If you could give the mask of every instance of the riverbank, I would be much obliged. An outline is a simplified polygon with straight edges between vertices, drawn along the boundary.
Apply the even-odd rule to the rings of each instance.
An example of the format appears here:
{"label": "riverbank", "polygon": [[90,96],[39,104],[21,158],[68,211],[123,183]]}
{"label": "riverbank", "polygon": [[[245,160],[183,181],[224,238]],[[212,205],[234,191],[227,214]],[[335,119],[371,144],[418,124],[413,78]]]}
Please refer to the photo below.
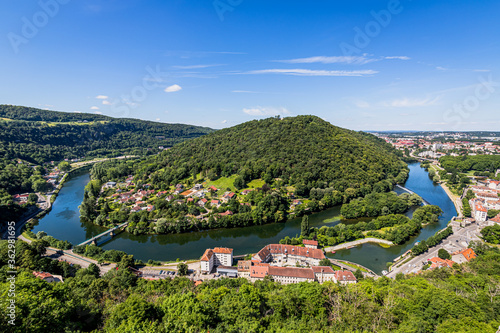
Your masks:
{"label": "riverbank", "polygon": [[445,182],[439,184],[443,189],[446,193],[455,206],[456,211],[459,218],[463,217],[462,212],[462,203],[459,197],[453,194],[449,188],[447,186]]}
{"label": "riverbank", "polygon": [[392,242],[387,240],[375,238],[364,238],[362,239],[357,240],[350,242],[344,243],[331,247],[324,248],[324,251],[327,252],[338,251],[336,250],[346,249],[367,243],[374,243],[386,245],[391,246],[396,245]]}

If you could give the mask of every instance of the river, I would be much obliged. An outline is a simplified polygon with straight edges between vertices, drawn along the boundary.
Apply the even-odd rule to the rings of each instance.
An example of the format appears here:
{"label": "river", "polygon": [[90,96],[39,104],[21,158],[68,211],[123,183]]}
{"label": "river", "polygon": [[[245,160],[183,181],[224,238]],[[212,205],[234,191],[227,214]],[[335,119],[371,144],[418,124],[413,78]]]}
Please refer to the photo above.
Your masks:
{"label": "river", "polygon": [[[228,229],[221,229],[181,234],[157,235],[146,235],[136,236],[123,232],[101,246],[105,249],[116,249],[132,254],[137,258],[145,261],[149,259],[165,261],[180,259],[190,259],[199,258],[203,253],[205,249],[220,246],[234,248],[234,255],[258,252],[265,244],[276,243],[287,236],[293,237],[300,234],[300,226],[301,218],[291,220],[286,223]],[[404,245],[386,248],[373,244],[365,244],[352,249],[339,251],[334,255],[328,254],[332,257],[356,262],[379,273],[386,268],[386,262],[391,261],[412,247],[416,241],[427,238],[440,229],[444,228],[449,220],[456,215],[455,207],[442,188],[431,181],[426,172],[418,163],[409,164],[410,174],[405,186],[421,196],[431,204],[440,206],[444,213],[436,224],[425,227],[420,234]],[[80,222],[78,207],[83,199],[83,188],[90,180],[88,171],[83,171],[74,175],[65,183],[52,207],[52,211],[44,217],[34,229],[35,233],[41,230],[58,239],[67,240],[74,244],[80,243],[106,230],[106,229],[92,224]],[[309,216],[310,226],[331,226],[341,222],[339,206]]]}

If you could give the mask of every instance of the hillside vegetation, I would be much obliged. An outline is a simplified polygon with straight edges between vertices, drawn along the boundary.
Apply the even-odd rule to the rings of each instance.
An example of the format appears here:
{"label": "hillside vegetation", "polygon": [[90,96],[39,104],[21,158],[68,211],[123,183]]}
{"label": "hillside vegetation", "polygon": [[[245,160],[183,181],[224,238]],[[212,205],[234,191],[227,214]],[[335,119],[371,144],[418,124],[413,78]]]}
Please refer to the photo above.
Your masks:
{"label": "hillside vegetation", "polygon": [[83,157],[125,154],[141,155],[148,152],[148,148],[157,150],[159,146],[169,147],[177,143],[209,133],[214,130],[207,128],[181,124],[168,124],[132,119],[120,119],[94,114],[47,111],[28,107],[5,105],[0,105],[0,158],[7,159],[20,158],[27,161],[38,164],[49,161],[58,161],[66,158],[70,159]]}
{"label": "hillside vegetation", "polygon": [[[124,255],[116,270],[112,270],[99,278],[99,268],[95,265],[78,270],[67,263],[41,257],[45,247],[38,240],[30,245],[20,241],[16,243],[16,262],[19,266],[16,278],[16,326],[8,325],[8,311],[10,282],[7,277],[9,254],[7,241],[0,241],[0,302],[1,306],[0,327],[9,332],[83,332],[98,331],[123,333],[130,332],[355,332],[433,332],[443,333],[470,332],[495,332],[500,324],[500,254],[498,249],[474,248],[478,257],[465,264],[423,272],[416,276],[399,275],[393,280],[383,277],[376,280],[364,279],[353,285],[344,286],[328,282],[321,285],[315,282],[284,285],[266,279],[252,283],[243,278],[211,280],[196,286],[194,282],[186,278],[180,278],[149,281],[137,278],[127,267],[133,264],[133,258]],[[65,283],[48,283],[31,275],[33,270],[44,271],[63,275]]]}
{"label": "hillside vegetation", "polygon": [[212,133],[206,136],[185,142],[147,161],[137,175],[144,180],[150,179],[154,183],[173,184],[191,176],[204,178],[210,180],[237,174],[234,184],[236,188],[243,188],[252,180],[261,178],[268,184],[294,186],[297,194],[307,196],[312,188],[330,188],[343,192],[349,198],[368,194],[373,190],[389,188],[396,182],[404,182],[408,172],[406,167],[399,159],[397,153],[390,145],[370,134],[342,129],[314,116],[298,116],[283,119],[273,118],[248,122]]}

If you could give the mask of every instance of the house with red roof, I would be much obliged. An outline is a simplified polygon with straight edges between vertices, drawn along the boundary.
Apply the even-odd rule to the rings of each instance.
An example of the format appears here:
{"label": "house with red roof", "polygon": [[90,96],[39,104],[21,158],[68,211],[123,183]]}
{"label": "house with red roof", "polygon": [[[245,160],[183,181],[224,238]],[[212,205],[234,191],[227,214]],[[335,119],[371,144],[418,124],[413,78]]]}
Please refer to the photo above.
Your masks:
{"label": "house with red roof", "polygon": [[459,264],[466,262],[468,262],[473,259],[477,257],[475,253],[471,248],[467,248],[459,251],[454,252],[452,255],[452,261]]}
{"label": "house with red roof", "polygon": [[444,259],[442,259],[438,257],[434,257],[428,260],[428,261],[431,265],[429,269],[443,268],[446,267],[452,267],[454,263],[452,260]]}
{"label": "house with red roof", "polygon": [[318,247],[318,242],[315,240],[309,240],[305,239],[304,238],[303,243],[306,248],[310,248],[317,249]]}
{"label": "house with red roof", "polygon": [[294,264],[297,262],[302,263],[306,263],[312,266],[318,266],[320,260],[325,258],[323,251],[319,249],[308,248],[283,244],[268,244],[252,257],[253,260],[257,260],[261,262],[269,262],[274,261],[283,263]]}
{"label": "house with red roof", "polygon": [[314,266],[313,265],[312,270],[315,276],[315,278],[319,283],[323,283],[327,281],[337,282],[336,276],[335,275],[335,271],[329,266]]}
{"label": "house with red roof", "polygon": [[344,270],[340,270],[334,272],[335,277],[338,283],[346,285],[347,284],[353,284],[357,283],[357,280],[353,273],[350,271]]}
{"label": "house with red roof", "polygon": [[213,268],[220,266],[228,266],[228,267],[232,266],[233,260],[233,249],[229,248],[217,247],[213,249],[207,249],[200,260],[201,262],[201,269],[202,273],[206,274],[212,272]]}

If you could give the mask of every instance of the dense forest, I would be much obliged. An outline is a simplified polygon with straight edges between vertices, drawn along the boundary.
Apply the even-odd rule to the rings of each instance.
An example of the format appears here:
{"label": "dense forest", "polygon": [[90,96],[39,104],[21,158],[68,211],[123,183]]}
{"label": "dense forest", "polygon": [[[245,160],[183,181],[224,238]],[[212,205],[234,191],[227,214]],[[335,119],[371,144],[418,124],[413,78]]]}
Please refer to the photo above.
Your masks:
{"label": "dense forest", "polygon": [[397,151],[384,141],[370,134],[352,131],[336,127],[316,116],[299,116],[286,118],[272,118],[251,121],[182,143],[169,150],[147,160],[136,174],[138,178],[153,183],[174,184],[186,178],[200,174],[204,178],[211,180],[232,175],[238,175],[235,181],[243,189],[246,183],[254,179],[262,179],[269,184],[284,184],[294,186],[297,195],[308,196],[311,189],[316,188],[322,189],[331,188],[345,193],[348,199],[369,194],[376,186],[383,187],[388,185],[376,184],[387,180],[392,183],[405,181],[409,170],[399,158]]}
{"label": "dense forest", "polygon": [[490,172],[494,175],[496,171],[500,169],[500,155],[475,155],[473,156],[445,156],[440,158],[440,162],[441,166],[450,172],[457,170],[461,172],[475,171],[482,172]]}
{"label": "dense forest", "polygon": [[168,124],[132,119],[122,119],[93,114],[48,111],[20,106],[0,105],[0,158],[9,159],[19,158],[33,163],[40,164],[49,161],[87,157],[119,155],[123,154],[140,155],[156,152],[159,146],[170,147],[185,140],[201,136],[214,131],[208,128],[179,124]]}
{"label": "dense forest", "polygon": [[[64,262],[43,258],[44,247],[40,240],[31,244],[16,242],[16,262],[19,266],[16,278],[16,326],[8,325],[9,283],[7,271],[8,249],[6,241],[0,241],[0,330],[7,332],[89,332],[95,330],[120,333],[155,332],[417,332],[455,333],[460,332],[495,332],[500,324],[500,250],[478,246],[473,249],[479,256],[468,263],[408,276],[399,275],[393,280],[383,277],[378,279],[366,278],[353,285],[343,286],[331,283],[306,283],[283,285],[274,282],[270,279],[251,283],[244,279],[223,279],[209,281],[197,286],[189,279],[180,277],[155,281],[140,280],[126,268],[134,262],[130,256],[123,256],[117,270],[112,270],[100,278],[98,266],[92,265],[86,269],[79,269]],[[31,275],[34,269],[64,275],[64,283],[48,283]]]}

